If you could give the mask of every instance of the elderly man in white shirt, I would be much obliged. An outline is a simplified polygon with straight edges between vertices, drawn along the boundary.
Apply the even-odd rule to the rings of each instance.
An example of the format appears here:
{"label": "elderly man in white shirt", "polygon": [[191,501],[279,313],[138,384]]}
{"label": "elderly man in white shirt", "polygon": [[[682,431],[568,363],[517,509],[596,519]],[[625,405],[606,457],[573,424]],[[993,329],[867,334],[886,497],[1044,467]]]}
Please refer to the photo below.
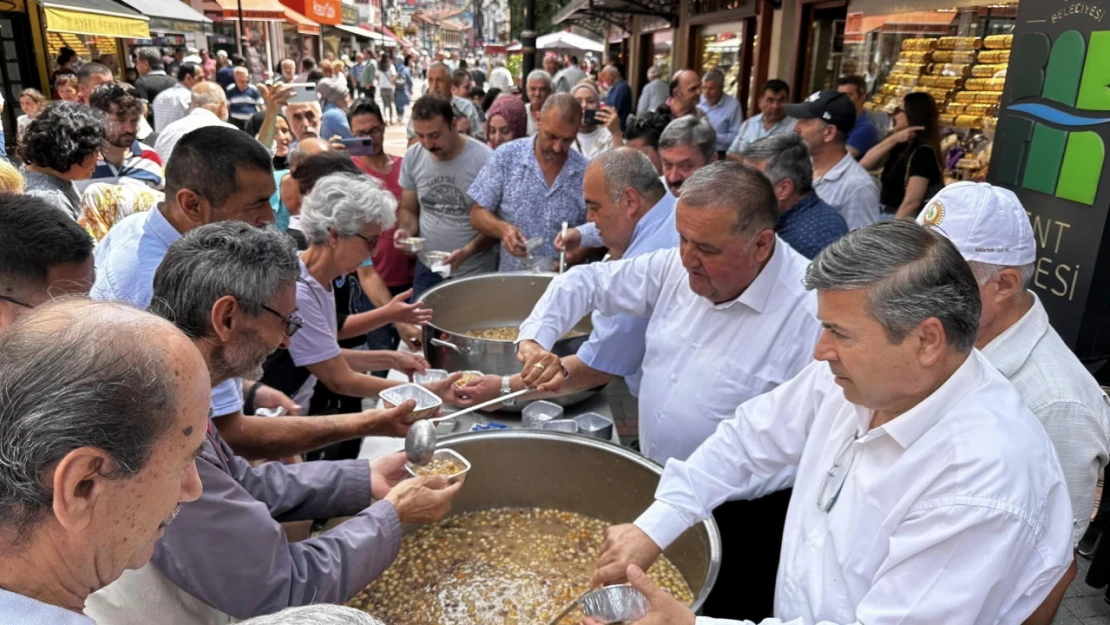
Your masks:
{"label": "elderly man in white shirt", "polygon": [[160,133],[157,141],[154,146],[163,163],[167,163],[177,142],[189,132],[203,127],[214,126],[236,127],[227,122],[229,114],[229,106],[225,90],[213,82],[201,82],[194,86],[191,93],[191,109],[188,115],[166,126]]}
{"label": "elderly man in white shirt", "polygon": [[632,524],[609,528],[594,583],[626,578],[648,594],[652,612],[641,624],[729,623],[695,617],[687,608],[656,589],[641,572],[676,538],[726,498],[758,496],[785,480],[794,481],[776,586],[775,617],[763,623],[905,625],[1021,623],[1038,607],[1071,563],[1072,515],[1065,480],[1051,440],[1016,390],[975,347],[980,311],[979,290],[973,274],[950,241],[909,222],[895,220],[852,232],[825,248],[807,270],[806,287],[818,291],[819,314],[825,329],[815,352],[817,360],[789,382],[742,405],[688,460],[668,462],[652,505]]}
{"label": "elderly man in white shirt", "polygon": [[[968,262],[978,282],[983,309],[975,347],[1016,386],[1025,404],[1043,424],[1057,451],[1068,488],[1073,514],[1073,544],[1077,543],[1090,522],[1097,482],[1110,457],[1110,401],[1097,382],[1052,328],[1043,305],[1028,286],[1035,272],[1036,248],[1033,230],[1025,209],[1012,191],[985,183],[959,182],[942,189],[923,209],[917,221],[950,239]],[[1057,588],[1053,611],[1075,574],[1075,563]]]}
{"label": "elderly man in white shirt", "polygon": [[[742,402],[775,388],[809,365],[821,329],[816,318],[816,298],[802,286],[807,260],[774,235],[778,207],[767,178],[742,164],[717,162],[699,170],[683,184],[675,212],[680,249],[661,250],[618,261],[580,266],[554,280],[520,329],[519,346],[523,382],[542,391],[556,390],[564,380],[558,358],[549,351],[554,343],[590,311],[648,317],[638,403],[641,452],[658,462],[687,458]],[[745,585],[747,593],[715,592],[705,610],[726,613],[737,610],[770,611],[781,531],[789,494],[777,493],[756,502],[733,502],[717,510],[726,555],[721,577]],[[776,489],[789,488],[790,479],[782,479]]]}

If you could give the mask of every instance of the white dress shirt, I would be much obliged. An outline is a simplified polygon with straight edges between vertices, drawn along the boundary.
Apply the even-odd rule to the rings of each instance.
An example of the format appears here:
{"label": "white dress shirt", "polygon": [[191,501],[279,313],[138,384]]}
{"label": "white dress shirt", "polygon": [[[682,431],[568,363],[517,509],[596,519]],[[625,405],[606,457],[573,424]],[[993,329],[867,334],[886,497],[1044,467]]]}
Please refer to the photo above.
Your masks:
{"label": "white dress shirt", "polygon": [[1034,306],[1014,324],[984,347],[981,353],[1014,384],[1026,405],[1044,426],[1056,449],[1068,488],[1073,512],[1073,544],[1077,544],[1089,524],[1093,508],[1097,481],[1107,464],[1110,453],[1110,401],[1095,380],[1051,326],[1046,310],[1032,291]]}
{"label": "white dress shirt", "polygon": [[[759,497],[785,476],[796,475],[786,521],[775,595],[775,622],[884,625],[1019,624],[1038,607],[1071,562],[1071,508],[1060,466],[1047,434],[1010,383],[975,350],[935,393],[908,411],[869,432],[872,411],[847,401],[826,362],[814,362],[794,379],[742,405],[687,461],[671,460],[666,466],[653,504],[635,523],[663,547],[727,499]],[[825,488],[825,476],[841,452],[854,445],[855,452],[834,507],[827,513],[817,507],[823,493],[835,493],[836,486]],[[701,624],[729,622],[699,618]]]}
{"label": "white dress shirt", "polygon": [[159,132],[164,131],[172,123],[184,117],[188,114],[191,103],[191,91],[179,82],[174,86],[159,93],[152,102],[155,130]]}
{"label": "white dress shirt", "polygon": [[750,286],[736,299],[718,305],[692,292],[678,249],[663,250],[623,260],[577,267],[554,280],[520,329],[519,340],[534,339],[546,349],[593,309],[604,315],[623,313],[650,318],[646,331],[639,401],[639,429],[641,453],[663,464],[670,458],[685,459],[711,435],[721,421],[730,418],[738,404],[770,390],[793,377],[810,362],[821,328],[816,316],[816,295],[805,290],[802,283],[808,260],[777,238],[773,255]]}
{"label": "white dress shirt", "polygon": [[160,134],[155,145],[155,151],[160,157],[164,163],[168,163],[169,159],[176,144],[182,137],[192,131],[203,127],[220,126],[231,128],[236,128],[235,126],[222,120],[214,113],[207,109],[198,107],[193,109],[189,114],[166,127]]}

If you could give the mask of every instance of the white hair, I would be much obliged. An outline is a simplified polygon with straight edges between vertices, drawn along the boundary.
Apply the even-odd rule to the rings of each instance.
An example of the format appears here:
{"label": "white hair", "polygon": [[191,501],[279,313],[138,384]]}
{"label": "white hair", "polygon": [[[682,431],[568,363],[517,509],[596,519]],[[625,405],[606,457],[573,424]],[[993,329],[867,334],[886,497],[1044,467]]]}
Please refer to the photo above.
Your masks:
{"label": "white hair", "polygon": [[528,74],[525,86],[534,81],[543,81],[549,88],[553,88],[553,80],[551,74],[544,70],[540,69],[536,69]]}
{"label": "white hair", "polygon": [[288,608],[274,614],[252,618],[241,622],[241,625],[382,625],[382,622],[368,614],[357,609],[331,604],[314,604],[305,606]]}
{"label": "white hair", "polygon": [[1017,270],[1020,274],[1022,288],[1028,288],[1035,274],[1035,263],[1032,263],[1020,266],[1010,266],[990,264],[977,261],[967,261],[977,282],[981,286],[999,275],[1002,270],[1009,269]]}
{"label": "white hair", "polygon": [[246,67],[242,66],[238,66],[234,68],[233,72],[234,74],[238,74],[241,72],[248,75],[249,77],[249,71]]}
{"label": "white hair", "polygon": [[354,237],[365,225],[373,224],[385,230],[393,226],[395,222],[396,200],[390,192],[382,190],[378,182],[369,176],[342,173],[325,176],[317,182],[310,193],[303,199],[300,218],[303,231],[309,245],[319,245],[327,242],[330,231],[334,230],[341,235]]}

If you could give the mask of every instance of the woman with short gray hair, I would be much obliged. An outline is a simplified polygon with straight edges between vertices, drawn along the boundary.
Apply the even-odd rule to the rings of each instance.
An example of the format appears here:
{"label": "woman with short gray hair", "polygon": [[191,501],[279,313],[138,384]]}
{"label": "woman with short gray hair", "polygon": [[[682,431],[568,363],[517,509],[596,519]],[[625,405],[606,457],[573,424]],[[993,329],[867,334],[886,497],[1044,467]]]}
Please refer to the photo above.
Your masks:
{"label": "woman with short gray hair", "polygon": [[[408,372],[425,369],[426,362],[406,354],[390,351],[343,350],[337,341],[366,333],[366,328],[353,328],[351,323],[339,324],[333,287],[334,280],[355,272],[372,255],[382,231],[393,226],[396,202],[391,193],[381,189],[375,180],[364,174],[342,173],[325,176],[318,180],[302,201],[300,219],[309,248],[300,254],[300,277],[297,282],[297,303],[303,327],[291,340],[284,363],[274,358],[267,364],[266,377],[281,377],[280,388],[295,389],[293,397],[296,403],[314,412],[310,405],[317,379],[329,390],[338,395],[357,397],[372,397],[399,382],[370,376],[360,372],[394,368]],[[453,399],[450,390],[457,376],[427,386],[445,399]]]}

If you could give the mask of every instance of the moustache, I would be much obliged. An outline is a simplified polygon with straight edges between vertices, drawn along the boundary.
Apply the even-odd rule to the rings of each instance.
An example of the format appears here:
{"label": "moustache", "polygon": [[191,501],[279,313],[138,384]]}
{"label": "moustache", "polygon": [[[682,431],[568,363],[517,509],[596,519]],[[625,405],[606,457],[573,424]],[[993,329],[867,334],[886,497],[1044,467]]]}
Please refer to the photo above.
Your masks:
{"label": "moustache", "polygon": [[159,529],[164,529],[171,525],[173,521],[177,518],[182,509],[182,504],[178,504],[167,518],[159,525]]}

